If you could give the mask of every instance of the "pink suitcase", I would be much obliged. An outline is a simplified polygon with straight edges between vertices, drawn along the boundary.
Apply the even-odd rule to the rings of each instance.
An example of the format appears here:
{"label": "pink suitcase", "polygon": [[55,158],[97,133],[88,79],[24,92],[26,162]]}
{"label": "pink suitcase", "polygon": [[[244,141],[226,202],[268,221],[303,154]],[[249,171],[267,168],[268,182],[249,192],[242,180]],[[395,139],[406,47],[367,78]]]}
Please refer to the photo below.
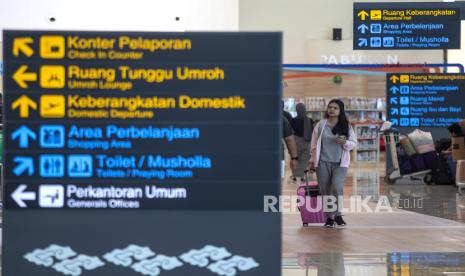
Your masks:
{"label": "pink suitcase", "polygon": [[300,186],[297,190],[297,195],[300,197],[305,198],[304,202],[299,208],[303,225],[303,226],[307,226],[310,224],[320,224],[325,222],[325,218],[322,206],[322,201],[318,207],[318,197],[320,194],[318,185],[317,181],[308,181],[307,170],[305,173],[306,184]]}

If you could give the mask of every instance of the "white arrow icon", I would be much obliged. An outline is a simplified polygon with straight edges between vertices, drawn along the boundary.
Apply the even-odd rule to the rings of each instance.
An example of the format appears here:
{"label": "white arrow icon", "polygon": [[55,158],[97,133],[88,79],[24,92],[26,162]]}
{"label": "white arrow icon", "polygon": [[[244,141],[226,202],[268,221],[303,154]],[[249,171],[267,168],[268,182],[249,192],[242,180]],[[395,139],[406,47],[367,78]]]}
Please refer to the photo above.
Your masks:
{"label": "white arrow icon", "polygon": [[13,192],[11,196],[16,203],[17,203],[19,207],[24,208],[28,207],[27,206],[24,201],[27,200],[36,200],[36,193],[34,192],[25,192],[26,188],[27,190],[27,185],[23,184],[20,184],[17,189]]}

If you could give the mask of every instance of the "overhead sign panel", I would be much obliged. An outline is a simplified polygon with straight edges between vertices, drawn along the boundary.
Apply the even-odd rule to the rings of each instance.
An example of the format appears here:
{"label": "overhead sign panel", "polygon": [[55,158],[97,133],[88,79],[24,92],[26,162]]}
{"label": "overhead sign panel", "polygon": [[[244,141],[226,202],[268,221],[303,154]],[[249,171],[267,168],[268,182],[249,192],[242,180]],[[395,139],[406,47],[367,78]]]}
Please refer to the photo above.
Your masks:
{"label": "overhead sign panel", "polygon": [[402,73],[400,74],[387,74],[387,104],[388,120],[392,122],[394,126],[407,127],[439,127],[444,128],[454,123],[461,121],[465,116],[464,103],[463,99],[465,95],[465,74],[434,74]]}
{"label": "overhead sign panel", "polygon": [[396,49],[400,50],[417,49],[460,49],[460,36],[461,32],[460,13],[460,9],[445,3],[413,3],[405,3],[398,2],[394,3],[354,3],[354,11],[353,50],[383,50]]}
{"label": "overhead sign panel", "polygon": [[[5,160],[5,218],[3,222],[3,272],[7,275],[27,276],[76,275],[158,275],[165,270],[180,275],[280,275],[280,213],[263,213],[264,196],[278,197],[280,193],[280,170],[281,33],[148,33],[21,31],[4,31],[4,62]],[[267,234],[257,237],[254,229],[267,229]],[[246,236],[241,230],[245,224],[252,228]],[[21,235],[25,229],[34,235]],[[181,240],[179,233],[181,229],[185,234]]]}

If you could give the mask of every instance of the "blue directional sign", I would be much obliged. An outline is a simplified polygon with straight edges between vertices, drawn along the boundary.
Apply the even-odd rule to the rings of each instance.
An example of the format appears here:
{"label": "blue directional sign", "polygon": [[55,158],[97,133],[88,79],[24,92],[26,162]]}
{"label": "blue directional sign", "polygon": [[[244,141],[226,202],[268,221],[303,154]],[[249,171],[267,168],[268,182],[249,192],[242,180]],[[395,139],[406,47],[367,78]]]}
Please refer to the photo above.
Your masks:
{"label": "blue directional sign", "polygon": [[386,48],[390,48],[394,47],[395,43],[394,37],[383,37],[383,46]]}
{"label": "blue directional sign", "polygon": [[409,118],[401,118],[400,121],[400,126],[406,127],[409,126],[410,123]]}
{"label": "blue directional sign", "polygon": [[358,46],[361,47],[367,47],[368,45],[368,40],[364,38],[359,38],[358,41]]}
{"label": "blue directional sign", "polygon": [[[388,109],[387,120],[393,122],[399,122],[399,127],[415,127],[426,128],[435,127],[444,129],[454,123],[460,122],[465,116],[465,106],[463,101],[465,90],[465,75],[461,74],[432,74],[410,73],[398,73],[394,74],[387,74],[386,79],[387,111]],[[394,82],[401,83],[398,90],[392,89]]]}
{"label": "blue directional sign", "polygon": [[398,126],[399,124],[398,119],[392,119],[390,120],[393,126]]}
{"label": "blue directional sign", "polygon": [[420,119],[418,118],[410,118],[410,125],[414,127],[419,127],[420,125]]}
{"label": "blue directional sign", "polygon": [[[411,3],[408,1],[391,3],[377,2],[372,3],[368,2],[362,2],[354,3],[353,10],[353,42],[353,50],[377,50],[381,49],[398,50],[418,49],[422,50],[433,49],[461,49],[460,38],[461,33],[460,8],[456,5],[448,3],[432,3],[434,2]],[[371,42],[366,44],[359,42],[363,40]],[[370,26],[368,32],[364,26]]]}
{"label": "blue directional sign", "polygon": [[400,104],[403,105],[408,105],[409,103],[409,97],[401,97],[400,100]]}
{"label": "blue directional sign", "polygon": [[370,40],[370,47],[374,48],[378,48],[382,46],[381,37],[371,37]]}
{"label": "blue directional sign", "polygon": [[409,107],[401,107],[400,112],[401,115],[405,116],[410,114],[409,109]]}
{"label": "blue directional sign", "polygon": [[369,29],[369,27],[367,25],[364,24],[360,25],[357,29],[361,32],[359,33],[365,34]]}
{"label": "blue directional sign", "polygon": [[68,176],[70,177],[83,178],[88,177],[92,177],[93,165],[92,159],[92,155],[69,155],[68,158]]}
{"label": "blue directional sign", "polygon": [[382,28],[381,24],[375,23],[377,24],[370,24],[370,32],[373,34],[380,34],[382,30]]}
{"label": "blue directional sign", "polygon": [[17,165],[14,167],[13,172],[15,175],[19,176],[26,172],[29,176],[33,175],[34,173],[34,169],[33,158],[31,157],[18,156],[13,159],[13,160]]}
{"label": "blue directional sign", "polygon": [[393,87],[390,87],[390,91],[394,94],[396,94],[399,90],[399,88],[395,86],[391,86]]}
{"label": "blue directional sign", "polygon": [[406,95],[410,93],[409,86],[405,85],[401,85],[403,86],[400,86],[400,94]]}
{"label": "blue directional sign", "polygon": [[46,155],[40,155],[40,175],[41,177],[50,178],[55,178],[62,177],[64,176],[65,164],[65,160],[63,155],[48,154]]}
{"label": "blue directional sign", "polygon": [[29,146],[29,140],[36,140],[36,133],[35,133],[30,129],[27,127],[23,125],[14,131],[11,136],[12,140],[18,140],[19,138],[19,147],[22,148],[28,148]]}
{"label": "blue directional sign", "polygon": [[40,128],[40,147],[45,148],[63,148],[65,144],[65,131],[64,126],[60,125],[42,125]]}

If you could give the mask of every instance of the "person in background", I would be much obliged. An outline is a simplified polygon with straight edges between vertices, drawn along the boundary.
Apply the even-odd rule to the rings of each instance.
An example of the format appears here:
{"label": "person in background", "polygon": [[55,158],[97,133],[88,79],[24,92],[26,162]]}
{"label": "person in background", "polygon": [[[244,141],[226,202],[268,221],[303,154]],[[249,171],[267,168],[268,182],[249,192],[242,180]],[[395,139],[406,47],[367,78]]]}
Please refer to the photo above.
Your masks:
{"label": "person in background", "polygon": [[[447,150],[443,150],[441,153],[445,158],[446,156],[447,161],[451,174],[451,175],[455,182],[456,170],[456,163],[453,158],[452,151],[452,144]],[[459,124],[458,123],[454,123],[448,127],[448,130],[451,136],[452,137],[456,137],[463,136],[463,133],[461,128]]]}
{"label": "person in background", "polygon": [[326,222],[324,227],[331,228],[335,228],[335,223],[339,226],[347,225],[341,215],[342,202],[338,202],[338,198],[343,196],[343,187],[350,162],[350,152],[357,144],[357,139],[353,129],[348,120],[345,113],[344,103],[338,99],[333,99],[328,104],[325,119],[320,121],[315,127],[313,133],[311,143],[311,158],[309,164],[310,171],[316,171],[321,196],[332,196],[336,197],[337,210],[334,212],[325,211]]}
{"label": "person in background", "polygon": [[301,182],[304,182],[304,172],[307,168],[310,157],[310,144],[312,136],[313,128],[313,121],[307,117],[307,112],[304,103],[299,103],[296,105],[297,117],[293,118],[291,122],[292,127],[294,131],[294,135],[297,147],[298,164],[292,172],[291,180],[296,184],[297,178],[301,178]]}
{"label": "person in background", "polygon": [[284,109],[285,105],[284,101],[282,99],[281,102],[283,115],[287,120],[290,124],[291,123],[293,118],[292,116],[289,112]]}
{"label": "person in background", "polygon": [[[293,133],[292,127],[288,121],[285,117],[282,117],[283,129],[282,137],[285,143],[288,150],[289,154],[291,156],[290,163],[290,167],[292,171],[298,164],[297,152],[297,148]],[[282,153],[282,159],[281,174],[282,178],[284,177],[285,165],[284,151],[284,147],[283,146]]]}

